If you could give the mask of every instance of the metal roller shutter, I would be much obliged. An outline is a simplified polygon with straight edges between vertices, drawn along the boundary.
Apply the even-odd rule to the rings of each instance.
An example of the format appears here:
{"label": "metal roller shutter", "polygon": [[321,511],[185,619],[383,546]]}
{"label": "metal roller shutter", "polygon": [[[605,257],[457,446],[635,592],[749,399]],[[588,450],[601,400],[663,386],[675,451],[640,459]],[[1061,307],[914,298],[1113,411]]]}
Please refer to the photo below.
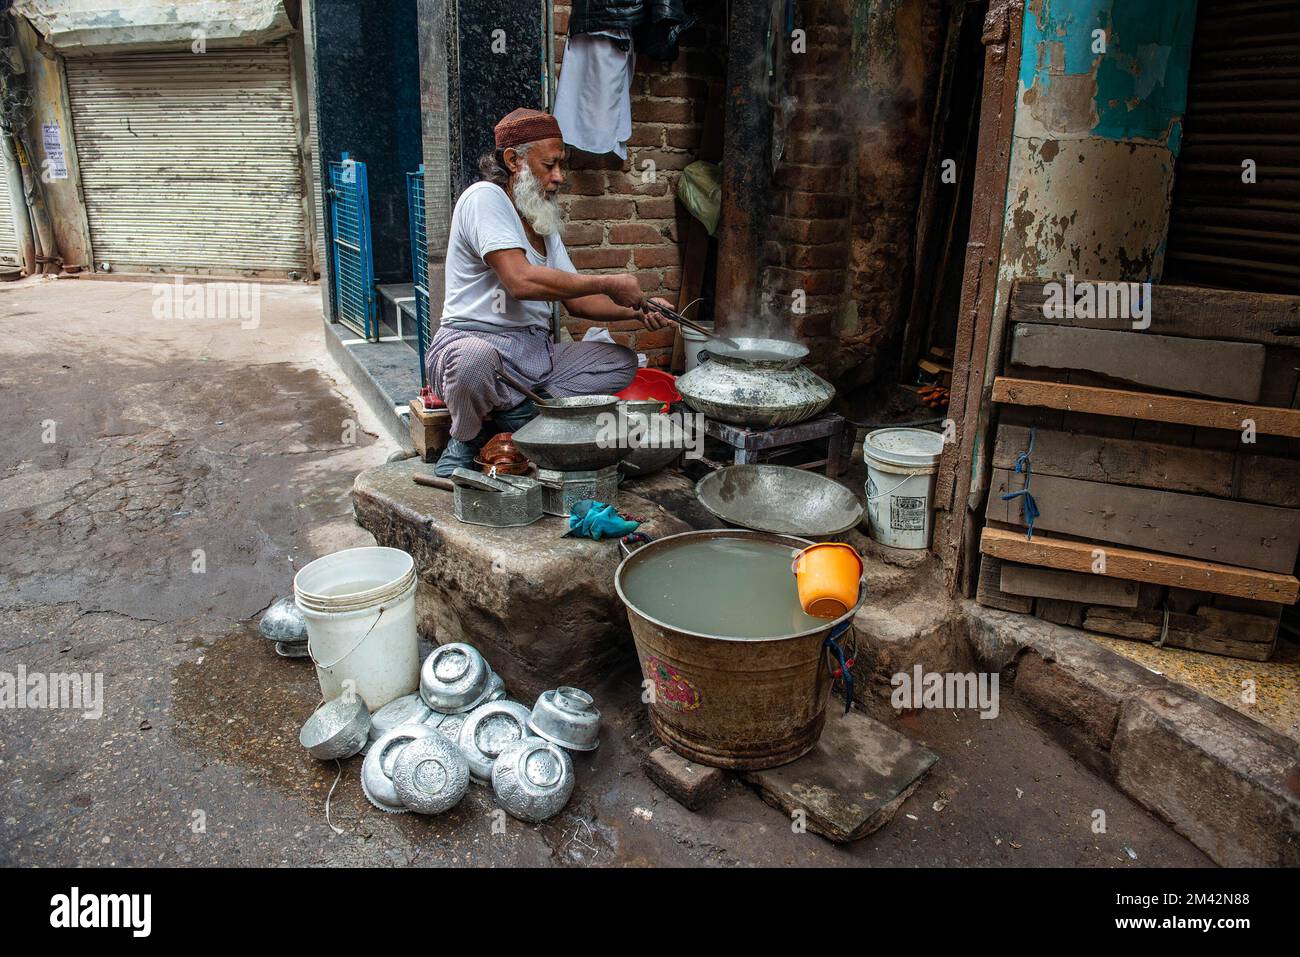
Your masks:
{"label": "metal roller shutter", "polygon": [[0,151],[0,264],[9,265],[22,265],[13,218],[12,200],[5,175],[7,168],[7,160],[3,151]]}
{"label": "metal roller shutter", "polygon": [[258,48],[117,55],[66,60],[77,153],[96,262],[110,262],[115,270],[170,269],[221,275],[307,271],[307,257],[301,160],[297,145],[288,46],[283,42]]}
{"label": "metal roller shutter", "polygon": [[[1300,293],[1300,108],[1300,5],[1291,0],[1199,0],[1193,45],[1183,146],[1177,164],[1163,281],[1265,292]],[[1256,162],[1256,183],[1242,182],[1242,162],[1249,158]]]}

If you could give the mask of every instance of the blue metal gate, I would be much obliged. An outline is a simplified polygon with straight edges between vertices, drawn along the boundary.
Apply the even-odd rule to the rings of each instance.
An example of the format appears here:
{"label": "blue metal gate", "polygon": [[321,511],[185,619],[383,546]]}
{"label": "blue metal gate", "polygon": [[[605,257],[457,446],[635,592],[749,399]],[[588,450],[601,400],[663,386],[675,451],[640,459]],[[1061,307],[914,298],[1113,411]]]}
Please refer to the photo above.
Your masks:
{"label": "blue metal gate", "polygon": [[427,243],[425,219],[424,164],[417,171],[407,174],[407,193],[412,263],[412,274],[415,296],[419,367],[421,386],[427,386],[425,364],[425,357],[430,338]]}
{"label": "blue metal gate", "polygon": [[378,307],[374,279],[373,254],[366,168],[364,163],[350,159],[348,152],[343,152],[341,162],[329,162],[330,231],[336,315],[337,319],[368,339],[378,340]]}

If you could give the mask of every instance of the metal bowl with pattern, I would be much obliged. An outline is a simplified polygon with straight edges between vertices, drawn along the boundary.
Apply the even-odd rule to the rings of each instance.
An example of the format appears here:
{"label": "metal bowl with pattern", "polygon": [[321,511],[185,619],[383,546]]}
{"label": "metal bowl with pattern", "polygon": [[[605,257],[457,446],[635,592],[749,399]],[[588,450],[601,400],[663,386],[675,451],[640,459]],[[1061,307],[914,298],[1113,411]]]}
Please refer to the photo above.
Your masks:
{"label": "metal bowl with pattern", "polygon": [[435,734],[412,741],[402,748],[393,767],[392,780],[397,796],[406,808],[419,814],[438,814],[451,808],[461,800],[468,789],[470,772],[465,756],[458,747],[440,735]]}
{"label": "metal bowl with pattern", "polygon": [[539,737],[526,737],[502,751],[493,766],[492,783],[495,796],[503,808],[514,817],[530,823],[539,823],[555,815],[567,804],[574,787],[574,773],[572,761],[567,752],[555,744]]}
{"label": "metal bowl with pattern", "polygon": [[599,746],[600,711],[595,708],[592,696],[580,689],[565,686],[542,693],[538,698],[528,719],[528,728],[536,735],[570,750],[590,752]]}
{"label": "metal bowl with pattern", "polygon": [[420,695],[431,709],[447,713],[458,713],[470,710],[485,700],[492,672],[483,656],[470,645],[463,643],[450,643],[434,649],[422,665],[420,673]]}
{"label": "metal bowl with pattern", "polygon": [[371,724],[371,718],[360,695],[341,695],[321,706],[309,717],[300,730],[299,741],[312,757],[322,760],[345,759],[358,753],[366,744]]}
{"label": "metal bowl with pattern", "polygon": [[371,717],[371,728],[368,740],[363,749],[367,753],[370,746],[382,735],[395,728],[408,723],[425,723],[431,712],[418,693],[412,693],[398,698],[377,709]]}
{"label": "metal bowl with pattern", "polygon": [[401,813],[407,810],[396,790],[392,777],[394,765],[402,750],[411,742],[437,734],[437,730],[422,724],[407,724],[390,730],[372,744],[362,765],[361,777],[363,792],[369,801],[381,810],[392,813]]}
{"label": "metal bowl with pattern", "polygon": [[459,734],[458,744],[468,763],[471,776],[477,783],[490,784],[493,765],[499,754],[507,747],[528,736],[529,710],[517,701],[499,700],[486,703],[469,712]]}

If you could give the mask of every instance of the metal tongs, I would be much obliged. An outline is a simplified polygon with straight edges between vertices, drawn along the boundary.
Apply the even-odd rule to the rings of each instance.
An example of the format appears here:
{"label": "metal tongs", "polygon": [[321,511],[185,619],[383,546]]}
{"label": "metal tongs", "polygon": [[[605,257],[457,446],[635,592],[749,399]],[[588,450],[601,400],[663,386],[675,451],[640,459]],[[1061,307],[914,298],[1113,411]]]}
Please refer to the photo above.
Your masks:
{"label": "metal tongs", "polygon": [[739,349],[739,344],[729,337],[722,336],[691,320],[672,309],[646,298],[642,303],[643,308],[652,309],[667,318],[682,325],[732,348]]}

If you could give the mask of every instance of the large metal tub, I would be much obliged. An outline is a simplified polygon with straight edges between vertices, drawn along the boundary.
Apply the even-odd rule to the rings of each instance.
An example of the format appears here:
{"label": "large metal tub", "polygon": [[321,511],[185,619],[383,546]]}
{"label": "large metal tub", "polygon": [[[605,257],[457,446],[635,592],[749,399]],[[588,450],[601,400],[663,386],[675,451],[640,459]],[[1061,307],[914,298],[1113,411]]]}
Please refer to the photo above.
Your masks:
{"label": "large metal tub", "polygon": [[[777,542],[799,550],[813,543],[793,536],[742,530],[702,530],[666,536],[629,553],[616,570],[615,585],[627,611],[644,678],[655,686],[649,712],[654,730],[674,751],[700,764],[729,769],[755,770],[787,764],[811,750],[821,735],[831,686],[830,653],[823,645],[831,631],[851,619],[866,596],[863,590],[853,610],[810,631],[764,639],[733,639],[680,630],[648,616],[630,602],[623,588],[624,574],[639,563],[656,561],[678,544],[703,537],[746,538]],[[744,601],[745,595],[718,596],[722,601]]]}

